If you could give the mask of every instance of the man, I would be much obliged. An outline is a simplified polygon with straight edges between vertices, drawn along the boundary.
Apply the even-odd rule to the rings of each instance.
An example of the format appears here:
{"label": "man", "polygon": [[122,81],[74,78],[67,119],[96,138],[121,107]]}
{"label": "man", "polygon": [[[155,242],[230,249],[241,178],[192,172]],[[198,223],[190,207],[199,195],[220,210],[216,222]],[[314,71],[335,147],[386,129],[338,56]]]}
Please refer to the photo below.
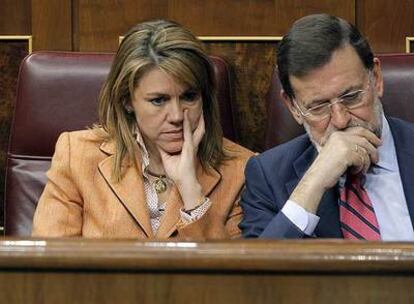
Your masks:
{"label": "man", "polygon": [[414,240],[412,220],[414,216],[414,183],[412,170],[414,166],[414,125],[400,120],[384,116],[380,99],[383,93],[383,82],[379,59],[374,57],[368,43],[355,27],[344,20],[333,16],[323,14],[308,16],[298,20],[280,43],[278,51],[278,71],[283,89],[281,95],[284,102],[297,122],[305,127],[306,134],[250,159],[246,168],[246,188],[241,201],[244,214],[240,227],[245,237],[284,238],[319,237],[376,240]]}

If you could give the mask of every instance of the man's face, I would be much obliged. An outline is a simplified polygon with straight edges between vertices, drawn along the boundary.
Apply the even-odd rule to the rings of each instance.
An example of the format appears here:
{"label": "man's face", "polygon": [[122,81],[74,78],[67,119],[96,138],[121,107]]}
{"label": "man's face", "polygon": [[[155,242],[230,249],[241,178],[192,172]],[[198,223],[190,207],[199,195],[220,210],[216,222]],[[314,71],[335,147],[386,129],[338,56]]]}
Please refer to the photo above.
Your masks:
{"label": "man's face", "polygon": [[368,73],[353,47],[348,45],[334,52],[330,61],[325,65],[310,72],[304,76],[300,77],[291,76],[290,81],[295,94],[295,100],[297,104],[301,109],[305,110],[357,90],[364,90],[361,101],[361,106],[349,109],[341,103],[337,103],[331,106],[329,116],[322,119],[310,116],[303,117],[294,104],[284,96],[285,102],[288,106],[292,114],[299,124],[303,124],[309,136],[314,144],[320,147],[324,145],[329,137],[333,132],[355,126],[362,126],[374,132],[379,136],[381,133],[381,122],[382,108],[379,99],[382,95],[383,85],[382,80],[382,76],[378,59],[375,59],[374,70],[370,73]]}

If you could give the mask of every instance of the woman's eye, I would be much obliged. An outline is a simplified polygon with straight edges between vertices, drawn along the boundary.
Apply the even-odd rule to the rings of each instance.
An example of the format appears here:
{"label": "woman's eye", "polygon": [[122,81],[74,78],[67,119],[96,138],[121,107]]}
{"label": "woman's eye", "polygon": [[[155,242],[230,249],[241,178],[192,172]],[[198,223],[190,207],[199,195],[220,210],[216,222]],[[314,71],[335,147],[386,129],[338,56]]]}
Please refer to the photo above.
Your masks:
{"label": "woman's eye", "polygon": [[164,97],[156,97],[158,98],[154,98],[149,100],[153,105],[160,106],[166,101],[166,98]]}
{"label": "woman's eye", "polygon": [[186,101],[194,101],[198,99],[199,94],[198,92],[190,91],[188,92],[187,92],[182,95],[182,99]]}

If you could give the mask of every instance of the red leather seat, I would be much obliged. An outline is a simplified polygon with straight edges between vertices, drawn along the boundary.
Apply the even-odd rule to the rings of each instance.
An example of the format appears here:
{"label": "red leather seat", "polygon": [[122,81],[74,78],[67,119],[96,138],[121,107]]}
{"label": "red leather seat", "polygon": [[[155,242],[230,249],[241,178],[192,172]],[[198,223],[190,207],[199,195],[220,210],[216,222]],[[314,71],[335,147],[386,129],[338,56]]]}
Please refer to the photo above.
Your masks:
{"label": "red leather seat", "polygon": [[[384,95],[382,101],[385,113],[388,115],[400,118],[409,121],[414,122],[414,54],[402,53],[404,54],[383,54],[378,56],[381,62],[384,80]],[[291,139],[303,133],[304,129],[296,123],[280,98],[280,92],[281,88],[278,76],[275,70],[266,98],[267,112],[268,113],[264,149],[268,149]]]}
{"label": "red leather seat", "polygon": [[[27,236],[31,234],[32,219],[38,200],[46,182],[45,172],[48,170],[58,136],[63,131],[83,129],[98,121],[97,108],[97,99],[100,88],[109,70],[113,54],[72,53],[66,52],[40,52],[29,55],[22,63],[19,75],[14,117],[11,129],[7,161],[5,201],[5,235],[22,236]],[[221,118],[224,134],[227,138],[235,140],[236,134],[233,123],[233,113],[230,86],[230,80],[227,64],[219,57],[210,57],[214,61],[218,88],[218,97],[221,113]]]}

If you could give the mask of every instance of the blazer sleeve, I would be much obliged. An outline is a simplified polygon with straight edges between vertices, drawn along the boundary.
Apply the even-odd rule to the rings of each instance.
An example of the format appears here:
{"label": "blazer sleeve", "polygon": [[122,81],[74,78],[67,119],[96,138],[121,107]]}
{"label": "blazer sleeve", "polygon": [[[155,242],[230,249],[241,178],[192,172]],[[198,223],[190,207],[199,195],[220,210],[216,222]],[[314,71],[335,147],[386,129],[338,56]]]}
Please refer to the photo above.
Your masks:
{"label": "blazer sleeve", "polygon": [[82,235],[82,224],[83,202],[74,179],[71,168],[71,146],[69,133],[62,133],[59,138],[56,144],[55,153],[52,159],[51,167],[47,174],[48,180],[45,188],[41,196],[36,209],[33,222],[32,235],[35,236],[49,237],[78,236]]}
{"label": "blazer sleeve", "polygon": [[241,237],[241,232],[238,226],[241,220],[242,212],[240,205],[240,193],[236,198],[230,202],[221,202],[221,205],[227,205],[227,208],[223,206],[225,208],[215,208],[211,205],[215,204],[214,200],[207,211],[197,220],[190,223],[184,223],[181,221],[177,228],[178,228],[178,237],[186,239],[208,240],[209,239],[233,239]]}
{"label": "blazer sleeve", "polygon": [[211,204],[208,210],[197,220],[186,224],[181,222],[178,226],[178,236],[184,238],[198,239],[202,240],[209,239],[233,239],[241,237],[241,232],[238,226],[242,217],[242,210],[240,205],[241,195],[244,184],[243,170],[245,162],[243,162],[243,167],[237,165],[236,169],[232,170],[232,174],[226,174],[222,181],[221,190],[217,194],[214,190],[210,197]]}
{"label": "blazer sleeve", "polygon": [[[257,157],[252,157],[247,164],[245,169],[246,187],[241,200],[241,206],[243,210],[243,217],[239,226],[244,238],[253,238],[257,237],[261,238],[270,239],[301,238],[305,236],[303,232],[286,217],[280,210],[288,198],[287,194],[280,191],[275,191],[276,187],[272,187],[270,183],[280,184],[281,181],[268,179],[263,169],[263,165]],[[275,173],[273,176],[278,177]]]}

